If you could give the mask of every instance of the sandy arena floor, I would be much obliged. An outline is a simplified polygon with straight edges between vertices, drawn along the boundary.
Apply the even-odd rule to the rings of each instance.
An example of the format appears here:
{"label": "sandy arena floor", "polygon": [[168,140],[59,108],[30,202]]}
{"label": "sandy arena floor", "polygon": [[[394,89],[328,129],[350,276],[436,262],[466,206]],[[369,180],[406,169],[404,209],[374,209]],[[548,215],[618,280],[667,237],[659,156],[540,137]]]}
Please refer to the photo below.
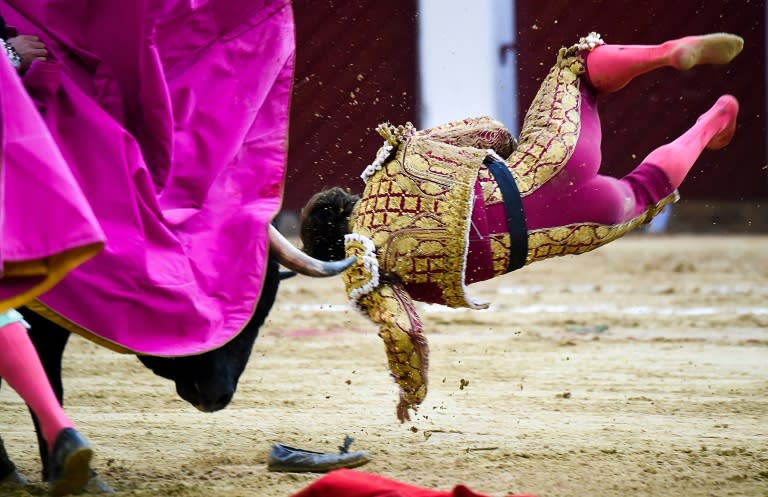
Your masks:
{"label": "sandy arena floor", "polygon": [[[274,441],[321,451],[335,451],[346,433],[356,438],[352,448],[370,450],[374,460],[360,469],[419,485],[447,489],[459,482],[495,497],[524,492],[549,497],[600,496],[768,496],[768,237],[661,237],[631,236],[590,254],[544,262],[492,282],[471,286],[474,294],[493,303],[489,311],[460,311],[420,306],[431,347],[431,390],[415,421],[401,426],[393,415],[397,392],[387,373],[383,347],[372,326],[345,305],[340,281],[298,277],[285,281],[275,307],[262,332],[232,405],[222,412],[204,415],[176,397],[172,384],[154,376],[132,357],[115,354],[75,337],[64,360],[67,410],[97,449],[96,469],[118,490],[118,495],[196,497],[288,497],[319,475],[269,473],[266,467],[267,452]],[[0,425],[9,451],[34,485],[23,491],[1,486],[0,495],[43,495],[34,436],[28,414],[16,394],[5,386],[0,392]]]}

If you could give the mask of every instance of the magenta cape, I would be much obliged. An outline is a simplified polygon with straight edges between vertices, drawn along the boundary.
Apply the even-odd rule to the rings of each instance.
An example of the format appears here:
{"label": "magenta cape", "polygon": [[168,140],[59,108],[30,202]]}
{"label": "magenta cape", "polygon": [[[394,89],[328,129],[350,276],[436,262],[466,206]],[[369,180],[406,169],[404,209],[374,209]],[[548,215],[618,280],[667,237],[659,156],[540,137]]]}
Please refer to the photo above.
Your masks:
{"label": "magenta cape", "polygon": [[67,165],[15,71],[4,56],[0,56],[0,178],[0,312],[23,305],[54,286],[71,270],[96,254],[103,246],[104,236],[85,196]]}
{"label": "magenta cape", "polygon": [[[34,62],[22,80],[43,118],[33,131],[44,137],[47,129],[56,147],[39,151],[39,160],[50,167],[38,169],[36,181],[29,182],[30,167],[19,161],[3,160],[3,172],[18,166],[29,174],[3,178],[1,195],[16,192],[13,206],[3,203],[3,214],[16,213],[14,236],[26,243],[44,234],[50,252],[60,251],[81,231],[94,243],[106,236],[105,249],[73,271],[38,300],[45,309],[94,340],[116,349],[161,356],[197,354],[221,346],[237,334],[254,312],[261,291],[268,253],[268,225],[281,206],[286,156],[288,118],[294,55],[293,15],[288,0],[145,0],[92,2],[85,0],[2,0],[0,12],[19,33],[39,35],[51,53],[50,62]],[[4,97],[15,75],[5,67],[2,72],[4,130],[31,111]],[[27,225],[27,210],[45,222]],[[8,140],[4,136],[2,153],[7,157]],[[75,181],[58,182],[61,175]]]}

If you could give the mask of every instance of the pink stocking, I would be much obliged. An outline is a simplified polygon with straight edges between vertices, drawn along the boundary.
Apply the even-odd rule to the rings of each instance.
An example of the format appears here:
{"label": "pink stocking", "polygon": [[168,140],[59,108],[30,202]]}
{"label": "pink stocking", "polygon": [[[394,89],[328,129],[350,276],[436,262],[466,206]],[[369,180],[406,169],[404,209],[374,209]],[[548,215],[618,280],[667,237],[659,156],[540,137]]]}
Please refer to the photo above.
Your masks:
{"label": "pink stocking", "polygon": [[664,145],[653,151],[642,162],[654,164],[665,172],[674,188],[678,188],[701,153],[705,148],[718,149],[728,145],[735,131],[736,119],[739,108],[737,100],[732,95],[724,95],[705,113],[698,119],[695,125],[671,143]]}
{"label": "pink stocking", "polygon": [[20,323],[12,323],[0,328],[0,376],[16,391],[32,410],[39,419],[44,436],[51,450],[57,436],[62,429],[74,426],[62,409],[54,393],[43,369],[36,351],[28,336],[27,331]]}
{"label": "pink stocking", "polygon": [[587,73],[590,81],[597,90],[603,92],[613,92],[622,88],[634,78],[657,68],[668,66],[684,70],[700,64],[727,64],[743,49],[743,39],[735,35],[723,33],[716,33],[702,36],[692,36],[666,42],[659,45],[600,45],[587,54]]}

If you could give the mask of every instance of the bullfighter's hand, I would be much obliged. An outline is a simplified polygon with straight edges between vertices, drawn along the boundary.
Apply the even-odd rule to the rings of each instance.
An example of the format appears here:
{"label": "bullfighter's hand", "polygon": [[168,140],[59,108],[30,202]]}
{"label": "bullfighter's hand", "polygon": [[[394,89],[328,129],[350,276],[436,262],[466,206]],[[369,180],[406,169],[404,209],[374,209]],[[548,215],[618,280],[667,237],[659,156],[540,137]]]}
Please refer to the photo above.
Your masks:
{"label": "bullfighter's hand", "polygon": [[20,35],[6,40],[16,51],[21,59],[21,63],[19,70],[26,70],[34,60],[46,60],[48,52],[43,42],[37,36],[29,35]]}

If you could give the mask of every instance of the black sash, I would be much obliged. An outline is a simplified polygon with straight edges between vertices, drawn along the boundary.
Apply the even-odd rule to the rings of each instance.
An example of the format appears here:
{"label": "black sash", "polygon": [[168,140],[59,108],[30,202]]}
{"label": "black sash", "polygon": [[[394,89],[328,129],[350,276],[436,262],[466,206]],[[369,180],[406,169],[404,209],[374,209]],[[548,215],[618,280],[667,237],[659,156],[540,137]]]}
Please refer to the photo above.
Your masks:
{"label": "black sash", "polygon": [[504,204],[508,229],[511,241],[509,266],[507,272],[511,272],[524,266],[527,258],[528,246],[528,233],[520,194],[514,179],[506,164],[496,156],[488,154],[483,161],[495,179],[500,189]]}

